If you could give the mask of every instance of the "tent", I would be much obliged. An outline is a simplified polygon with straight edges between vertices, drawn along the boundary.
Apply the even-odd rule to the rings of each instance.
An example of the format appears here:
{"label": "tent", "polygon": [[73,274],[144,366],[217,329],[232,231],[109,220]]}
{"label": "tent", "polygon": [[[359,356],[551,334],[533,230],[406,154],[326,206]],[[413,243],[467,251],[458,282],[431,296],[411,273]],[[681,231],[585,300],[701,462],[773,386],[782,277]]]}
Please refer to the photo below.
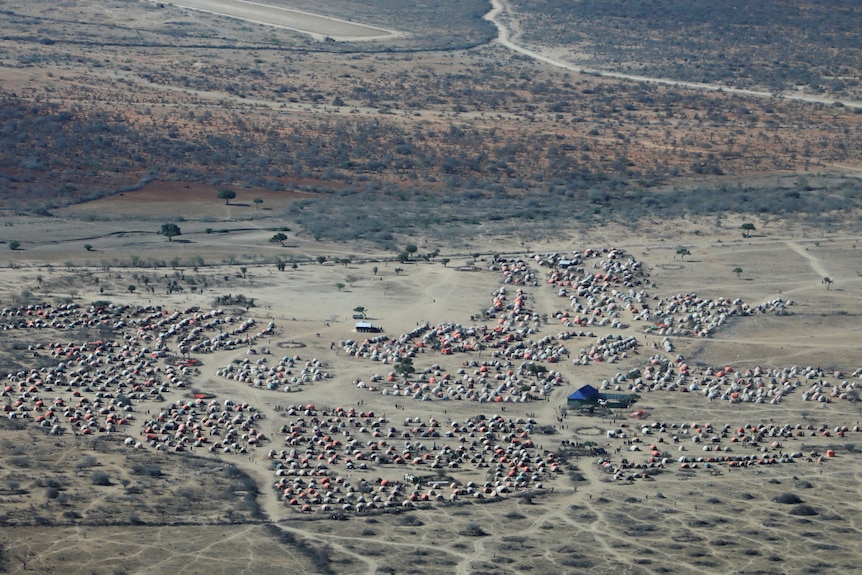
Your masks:
{"label": "tent", "polygon": [[580,405],[590,403],[597,403],[599,394],[598,390],[590,385],[585,385],[580,388],[568,396],[567,401],[568,405]]}

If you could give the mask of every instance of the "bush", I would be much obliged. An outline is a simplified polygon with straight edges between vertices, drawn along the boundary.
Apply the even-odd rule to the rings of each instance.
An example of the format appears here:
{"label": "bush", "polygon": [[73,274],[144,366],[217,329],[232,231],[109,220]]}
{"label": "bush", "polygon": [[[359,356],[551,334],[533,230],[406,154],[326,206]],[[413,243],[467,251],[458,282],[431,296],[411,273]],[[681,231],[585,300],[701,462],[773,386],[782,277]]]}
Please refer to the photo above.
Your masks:
{"label": "bush", "polygon": [[803,503],[803,500],[795,494],[791,493],[784,493],[772,499],[776,502],[783,504],[798,504]]}
{"label": "bush", "polygon": [[789,514],[796,516],[813,516],[818,515],[818,512],[812,507],[808,505],[799,505],[790,510]]}
{"label": "bush", "polygon": [[132,472],[137,475],[141,475],[151,477],[160,477],[164,474],[158,464],[138,464],[133,467]]}
{"label": "bush", "polygon": [[93,485],[100,486],[110,486],[111,484],[109,475],[106,473],[101,471],[97,471],[91,474],[90,479]]}

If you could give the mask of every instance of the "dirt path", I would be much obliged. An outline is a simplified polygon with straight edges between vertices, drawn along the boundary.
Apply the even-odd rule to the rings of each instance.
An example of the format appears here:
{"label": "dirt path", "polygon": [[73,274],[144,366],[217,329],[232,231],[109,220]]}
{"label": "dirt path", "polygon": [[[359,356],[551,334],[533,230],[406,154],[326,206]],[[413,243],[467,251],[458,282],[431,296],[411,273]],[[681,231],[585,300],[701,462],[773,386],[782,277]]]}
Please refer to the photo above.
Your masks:
{"label": "dirt path", "polygon": [[674,86],[703,91],[718,92],[762,98],[777,98],[786,100],[829,105],[839,103],[849,107],[862,108],[862,102],[849,101],[806,95],[776,93],[738,88],[715,84],[681,81],[666,78],[643,76],[590,68],[569,63],[543,54],[540,47],[529,48],[513,39],[516,35],[511,32],[510,27],[514,28],[512,10],[508,0],[491,0],[492,10],[483,17],[498,28],[497,42],[506,48],[552,66],[575,72],[632,81]]}
{"label": "dirt path", "polygon": [[786,241],[785,243],[798,254],[809,261],[809,263],[816,273],[821,277],[828,277],[829,275],[827,271],[823,267],[818,259],[812,255],[804,248],[797,243],[790,241]]}

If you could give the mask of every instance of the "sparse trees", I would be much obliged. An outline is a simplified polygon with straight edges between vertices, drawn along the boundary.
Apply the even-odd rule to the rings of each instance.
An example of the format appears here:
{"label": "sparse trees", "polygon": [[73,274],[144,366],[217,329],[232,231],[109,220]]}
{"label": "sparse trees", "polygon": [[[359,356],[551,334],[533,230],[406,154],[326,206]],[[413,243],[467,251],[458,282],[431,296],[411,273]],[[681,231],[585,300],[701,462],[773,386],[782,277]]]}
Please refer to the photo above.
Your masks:
{"label": "sparse trees", "polygon": [[230,200],[236,198],[236,192],[232,190],[228,189],[223,189],[218,192],[217,197],[219,199],[225,199],[225,205],[229,205]]}
{"label": "sparse trees", "polygon": [[161,228],[159,234],[165,236],[172,242],[172,237],[181,235],[181,230],[176,224],[172,223],[166,223],[161,225]]}

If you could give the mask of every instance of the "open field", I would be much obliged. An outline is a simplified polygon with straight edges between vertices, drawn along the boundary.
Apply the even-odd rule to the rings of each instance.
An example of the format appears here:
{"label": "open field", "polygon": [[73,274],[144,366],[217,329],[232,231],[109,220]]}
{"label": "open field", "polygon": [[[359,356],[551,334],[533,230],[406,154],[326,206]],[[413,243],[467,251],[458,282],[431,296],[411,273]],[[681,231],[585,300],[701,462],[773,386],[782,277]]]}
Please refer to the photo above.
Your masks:
{"label": "open field", "polygon": [[246,21],[290,29],[307,34],[318,40],[353,41],[384,40],[395,32],[365,25],[299,11],[242,0],[181,0],[172,3],[174,6],[236,18]]}
{"label": "open field", "polygon": [[[0,2],[0,250],[0,571],[14,573],[126,574],[317,573],[326,574],[853,573],[859,560],[862,433],[859,264],[861,144],[853,41],[858,9],[831,0],[832,15],[801,6],[771,31],[752,19],[775,19],[784,2],[723,11],[669,2],[661,19],[632,12],[631,3],[448,2],[317,0],[134,2]],[[586,385],[635,398],[629,407],[567,405],[566,396]],[[697,11],[686,26],[667,27],[668,11]],[[800,95],[799,99],[763,98],[764,90]]]}

